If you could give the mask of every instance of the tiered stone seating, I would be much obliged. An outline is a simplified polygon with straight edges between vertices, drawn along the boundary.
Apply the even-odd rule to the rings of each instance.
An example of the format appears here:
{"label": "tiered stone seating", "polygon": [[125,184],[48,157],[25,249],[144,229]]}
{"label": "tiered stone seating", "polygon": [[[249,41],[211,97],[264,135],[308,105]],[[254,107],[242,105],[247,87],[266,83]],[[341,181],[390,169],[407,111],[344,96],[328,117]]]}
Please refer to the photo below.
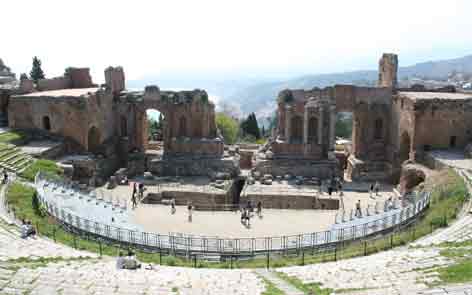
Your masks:
{"label": "tiered stone seating", "polygon": [[18,148],[12,145],[0,145],[0,167],[8,170],[13,172],[20,173],[22,172],[34,162],[34,158],[27,154],[23,152]]}

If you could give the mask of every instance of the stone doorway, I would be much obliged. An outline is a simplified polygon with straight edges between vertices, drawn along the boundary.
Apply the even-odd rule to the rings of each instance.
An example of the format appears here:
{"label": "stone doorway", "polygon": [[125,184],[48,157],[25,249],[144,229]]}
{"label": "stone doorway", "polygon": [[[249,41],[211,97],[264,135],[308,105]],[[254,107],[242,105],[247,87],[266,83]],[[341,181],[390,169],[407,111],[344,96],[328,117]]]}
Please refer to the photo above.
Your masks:
{"label": "stone doorway", "polygon": [[50,119],[49,116],[44,116],[42,121],[43,127],[45,130],[50,131],[51,129]]}

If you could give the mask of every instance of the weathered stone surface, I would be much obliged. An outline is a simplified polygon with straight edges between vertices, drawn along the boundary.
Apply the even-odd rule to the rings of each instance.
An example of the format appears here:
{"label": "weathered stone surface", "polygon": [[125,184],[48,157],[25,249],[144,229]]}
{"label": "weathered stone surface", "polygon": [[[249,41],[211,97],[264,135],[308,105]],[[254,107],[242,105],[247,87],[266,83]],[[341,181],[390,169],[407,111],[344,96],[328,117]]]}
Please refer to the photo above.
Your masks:
{"label": "weathered stone surface", "polygon": [[423,182],[426,178],[425,173],[416,166],[410,165],[406,165],[402,167],[402,171],[400,179],[400,193],[404,194],[409,192],[415,187],[419,184]]}

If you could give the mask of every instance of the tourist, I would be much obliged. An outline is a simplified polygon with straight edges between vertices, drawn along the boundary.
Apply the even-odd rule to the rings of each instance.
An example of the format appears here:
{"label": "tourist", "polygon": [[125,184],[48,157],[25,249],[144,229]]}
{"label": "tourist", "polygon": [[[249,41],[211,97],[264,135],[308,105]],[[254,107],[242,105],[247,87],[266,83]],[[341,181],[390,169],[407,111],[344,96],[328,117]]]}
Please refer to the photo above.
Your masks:
{"label": "tourist", "polygon": [[379,196],[380,185],[378,181],[375,183],[374,189],[375,191],[375,195],[378,196]]}
{"label": "tourist", "polygon": [[338,186],[339,196],[343,196],[343,187],[341,182],[339,182]]}
{"label": "tourist", "polygon": [[22,220],[21,231],[21,238],[23,238],[25,239],[30,236],[34,236],[36,233],[36,232],[30,221],[26,221]]}
{"label": "tourist", "polygon": [[331,196],[332,194],[333,189],[331,185],[331,183],[328,187],[328,195]]}
{"label": "tourist", "polygon": [[8,182],[8,174],[6,170],[7,169],[4,169],[3,174],[3,179],[2,183],[5,184]]}
{"label": "tourist", "polygon": [[188,221],[191,222],[192,222],[192,213],[193,207],[191,202],[189,202],[188,205]]}
{"label": "tourist", "polygon": [[174,215],[176,213],[175,200],[176,199],[172,199],[171,202],[171,214]]}
{"label": "tourist", "polygon": [[124,269],[125,263],[125,257],[124,259],[123,254],[120,250],[116,263],[117,270],[118,269]]}
{"label": "tourist", "polygon": [[132,209],[136,208],[137,207],[137,203],[136,194],[133,194],[132,197],[131,202],[132,200]]}
{"label": "tourist", "polygon": [[137,185],[135,181],[133,184],[133,189],[132,196],[135,196],[137,193]]}
{"label": "tourist", "polygon": [[250,213],[250,212],[248,209],[246,212],[246,226],[249,227],[250,227],[250,216],[251,218]]}
{"label": "tourist", "polygon": [[249,212],[253,212],[253,209],[251,201],[248,201],[247,204],[247,208]]}
{"label": "tourist", "polygon": [[144,196],[144,194],[145,188],[143,183],[140,183],[139,186],[139,196],[140,200],[142,200]]}
{"label": "tourist", "polygon": [[369,190],[369,194],[370,198],[373,198],[374,184],[371,184]]}
{"label": "tourist", "polygon": [[262,204],[260,200],[257,204],[257,214],[260,218],[262,215]]}
{"label": "tourist", "polygon": [[356,204],[356,209],[355,216],[358,217],[362,217],[361,204],[360,200],[358,200],[358,202]]}

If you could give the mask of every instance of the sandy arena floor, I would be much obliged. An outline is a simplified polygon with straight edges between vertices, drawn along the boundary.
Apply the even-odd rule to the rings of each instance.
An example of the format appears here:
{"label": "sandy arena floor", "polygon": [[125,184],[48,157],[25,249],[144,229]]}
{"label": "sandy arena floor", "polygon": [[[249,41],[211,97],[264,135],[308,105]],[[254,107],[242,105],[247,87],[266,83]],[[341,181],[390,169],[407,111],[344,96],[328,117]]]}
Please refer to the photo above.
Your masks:
{"label": "sandy arena floor", "polygon": [[[188,222],[188,213],[185,206],[177,206],[177,212],[173,216],[170,212],[170,207],[165,205],[156,205],[140,204],[131,214],[133,221],[142,226],[148,231],[165,234],[175,232],[186,234],[239,238],[290,235],[327,230],[335,221],[336,210],[306,210],[274,209],[263,209],[263,218],[255,216],[251,219],[251,225],[249,229],[240,223],[240,212],[227,212],[193,211],[193,222]],[[375,206],[376,202],[383,203],[389,196],[393,195],[391,186],[382,185],[380,195],[372,199],[367,192],[369,184],[352,184],[351,186],[347,185],[342,199],[347,212],[355,208],[355,204],[359,199],[363,208],[368,205]],[[108,199],[112,195],[114,200],[119,199],[123,203],[126,199],[130,207],[130,198],[133,186],[119,186],[112,190],[101,188],[97,189],[99,194]],[[158,187],[147,186],[147,192],[157,191]],[[324,197],[328,196],[325,192]]]}

